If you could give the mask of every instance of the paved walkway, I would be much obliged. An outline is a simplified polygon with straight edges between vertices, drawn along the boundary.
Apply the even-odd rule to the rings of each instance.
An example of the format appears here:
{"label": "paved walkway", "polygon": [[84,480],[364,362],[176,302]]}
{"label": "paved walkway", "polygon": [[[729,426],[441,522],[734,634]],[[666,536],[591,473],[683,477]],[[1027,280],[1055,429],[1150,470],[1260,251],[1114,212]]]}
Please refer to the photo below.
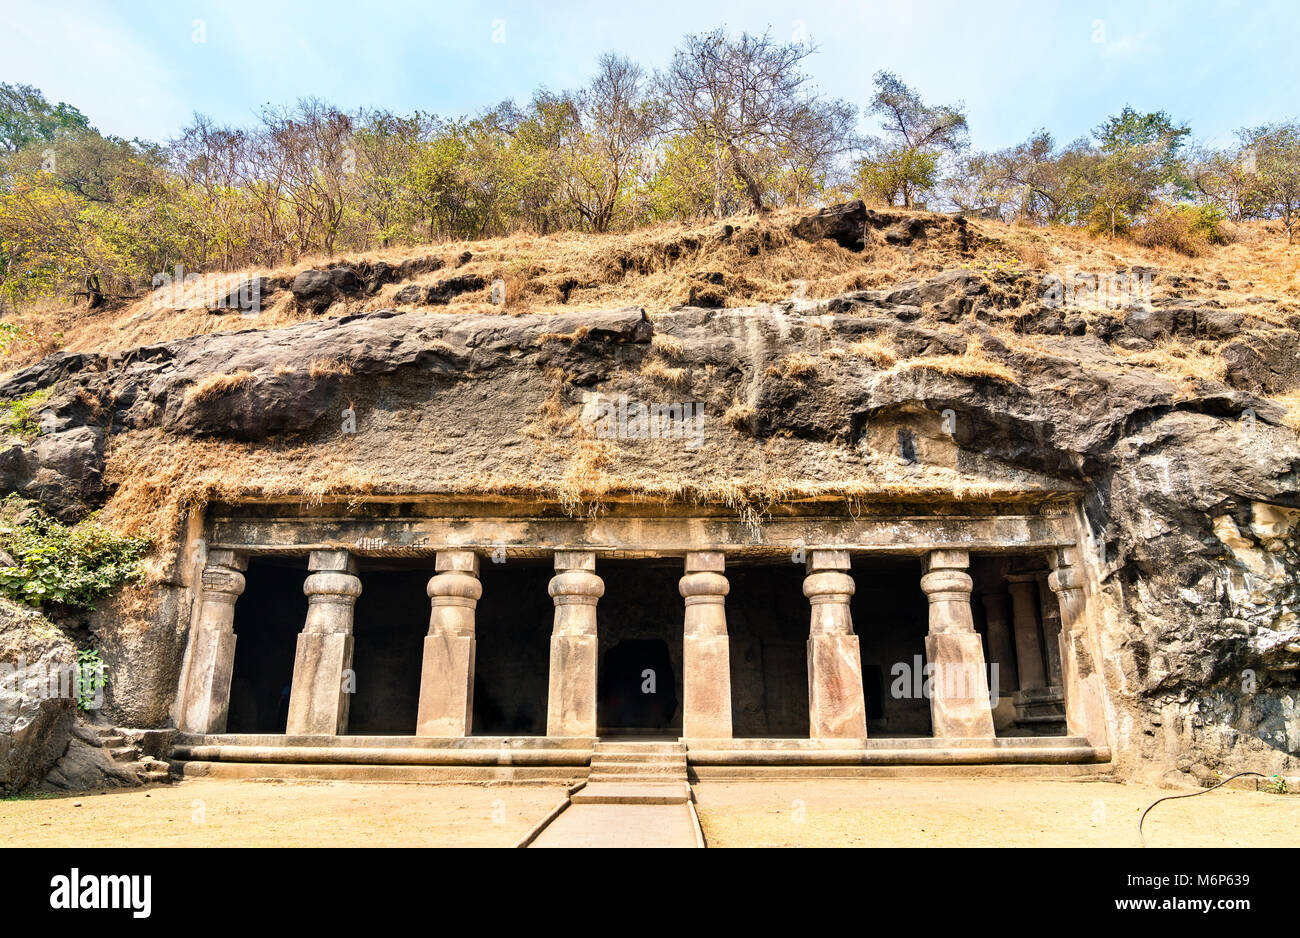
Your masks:
{"label": "paved walkway", "polygon": [[688,804],[571,804],[534,840],[530,847],[617,847],[640,848],[655,847],[696,848],[695,829]]}

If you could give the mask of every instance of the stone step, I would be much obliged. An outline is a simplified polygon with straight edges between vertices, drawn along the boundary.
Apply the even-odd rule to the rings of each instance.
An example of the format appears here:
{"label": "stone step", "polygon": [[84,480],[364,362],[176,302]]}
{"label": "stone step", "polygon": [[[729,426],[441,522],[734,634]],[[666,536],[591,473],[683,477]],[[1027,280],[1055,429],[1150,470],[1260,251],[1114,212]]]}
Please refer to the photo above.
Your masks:
{"label": "stone step", "polygon": [[131,746],[118,746],[108,750],[114,761],[124,763],[131,763],[139,760],[140,753],[137,747]]}
{"label": "stone step", "polygon": [[687,760],[686,753],[645,753],[641,752],[619,753],[597,751],[592,754],[592,765],[599,761],[604,763],[635,764],[659,763],[685,765]]}
{"label": "stone step", "polygon": [[691,798],[690,786],[684,783],[634,784],[619,782],[591,782],[570,797],[572,804],[679,804],[690,802]]}
{"label": "stone step", "polygon": [[680,742],[660,741],[621,741],[617,742],[596,742],[592,752],[602,754],[629,753],[685,753],[686,749],[685,744]]}
{"label": "stone step", "polygon": [[96,735],[101,746],[111,749],[123,746],[126,742],[125,737],[115,731],[111,732],[97,731]]}
{"label": "stone step", "polygon": [[598,762],[593,759],[590,770],[591,775],[601,774],[614,775],[636,775],[640,774],[655,775],[672,775],[679,776],[684,779],[686,775],[686,765],[684,761],[679,765],[675,764],[643,763],[610,763]]}
{"label": "stone step", "polygon": [[587,778],[588,784],[599,784],[603,786],[623,785],[628,787],[659,786],[673,784],[686,784],[688,779],[678,776],[640,774],[642,775],[623,775],[613,776],[596,774]]}

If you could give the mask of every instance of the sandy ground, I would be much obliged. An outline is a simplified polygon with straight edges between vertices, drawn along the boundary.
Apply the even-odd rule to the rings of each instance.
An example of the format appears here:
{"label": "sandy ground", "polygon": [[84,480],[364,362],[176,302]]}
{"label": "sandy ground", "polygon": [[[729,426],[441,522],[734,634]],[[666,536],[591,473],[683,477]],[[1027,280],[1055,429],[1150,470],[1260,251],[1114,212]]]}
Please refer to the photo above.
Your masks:
{"label": "sandy ground", "polygon": [[[172,785],[85,795],[0,800],[0,846],[502,846],[512,845],[563,798],[564,786],[407,785],[339,782],[264,782],[193,779]],[[708,846],[1137,846],[1136,821],[1144,807],[1172,790],[1101,782],[980,779],[900,780],[705,782],[693,786]],[[1162,803],[1149,814],[1145,828],[1151,846],[1300,846],[1300,798],[1224,788],[1195,798]]]}
{"label": "sandy ground", "polygon": [[[1147,786],[1088,781],[1039,781],[1002,779],[896,780],[753,782],[704,782],[694,785],[698,811],[708,846],[1065,846],[1138,847],[1137,822],[1142,811],[1157,798],[1181,792]],[[1143,828],[1150,846],[1300,846],[1300,798],[1225,788],[1199,796],[1160,804],[1149,813]]]}
{"label": "sandy ground", "polygon": [[418,785],[330,782],[265,782],[195,779],[173,784],[87,795],[0,800],[0,847],[141,846],[511,846],[564,797],[564,785],[520,786]]}

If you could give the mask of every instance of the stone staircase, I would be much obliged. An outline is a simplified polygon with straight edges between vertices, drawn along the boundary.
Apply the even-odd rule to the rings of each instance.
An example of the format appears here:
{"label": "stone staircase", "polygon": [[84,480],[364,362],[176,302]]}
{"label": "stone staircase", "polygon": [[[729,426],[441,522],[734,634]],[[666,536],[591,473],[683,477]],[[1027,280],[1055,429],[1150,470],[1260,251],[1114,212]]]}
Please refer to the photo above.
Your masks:
{"label": "stone staircase", "polygon": [[686,746],[680,742],[636,741],[602,742],[594,745],[586,787],[571,795],[572,804],[681,804],[693,800],[687,776]]}
{"label": "stone staircase", "polygon": [[140,747],[132,743],[118,728],[95,726],[91,727],[101,746],[122,768],[135,773],[143,784],[168,783],[172,779],[168,763],[142,753]]}

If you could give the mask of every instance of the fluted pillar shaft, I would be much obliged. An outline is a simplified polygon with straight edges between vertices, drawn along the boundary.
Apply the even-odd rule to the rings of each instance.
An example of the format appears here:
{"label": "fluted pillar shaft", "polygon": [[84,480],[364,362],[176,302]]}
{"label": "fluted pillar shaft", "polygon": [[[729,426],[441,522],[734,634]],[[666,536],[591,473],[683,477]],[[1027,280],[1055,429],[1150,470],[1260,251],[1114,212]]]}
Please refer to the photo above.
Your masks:
{"label": "fluted pillar shaft", "polygon": [[730,585],[724,574],[726,558],[722,552],[689,552],[685,559],[685,572],[678,585],[685,604],[683,642],[683,736],[689,738],[730,738],[732,734],[730,663],[725,604]]}
{"label": "fluted pillar shaft", "polygon": [[361,581],[356,575],[356,563],[347,550],[312,551],[309,558],[309,574],[302,588],[309,599],[305,627],[298,637],[286,733],[290,735],[337,735],[345,733],[352,687],[350,682],[353,651],[353,617],[355,601],[361,592]]}
{"label": "fluted pillar shaft", "polygon": [[1040,603],[1040,621],[1047,667],[1046,678],[1049,687],[1062,687],[1061,642],[1061,621],[1060,608],[1054,592],[1050,587],[1050,572],[1044,571],[1038,574],[1038,591]]}
{"label": "fluted pillar shaft", "polygon": [[436,552],[435,575],[428,581],[427,590],[431,603],[429,630],[424,641],[416,735],[434,737],[464,737],[471,733],[476,644],[475,629],[475,610],[483,591],[479,578],[479,557],[472,551],[449,550]]}
{"label": "fluted pillar shaft", "polygon": [[1061,612],[1061,655],[1067,729],[1070,735],[1087,737],[1091,745],[1100,746],[1107,744],[1107,726],[1103,680],[1099,659],[1089,635],[1083,573],[1065,550],[1058,550],[1053,557],[1049,585],[1058,598]]}
{"label": "fluted pillar shaft", "polygon": [[1018,689],[1023,691],[1044,688],[1047,684],[1039,621],[1039,599],[1037,595],[1037,574],[1027,573],[1007,576],[1008,590],[1012,597],[1013,623],[1018,665]]}
{"label": "fluted pillar shaft", "polygon": [[1012,632],[1009,596],[1005,592],[997,591],[982,594],[987,632],[987,655],[990,663],[998,664],[998,681],[1001,694],[1006,694],[1018,687],[1018,675],[1015,648]]}
{"label": "fluted pillar shaft", "polygon": [[850,603],[855,587],[849,572],[850,558],[847,550],[813,550],[808,553],[803,591],[810,603],[811,618],[808,645],[808,666],[810,733],[811,738],[865,739],[867,734],[859,641],[853,630]]}
{"label": "fluted pillar shaft", "polygon": [[550,582],[548,590],[555,604],[554,622],[550,648],[547,736],[595,737],[597,731],[596,714],[598,650],[596,606],[604,591],[603,581],[595,573],[595,554],[591,552],[561,551],[555,554],[556,575]]}
{"label": "fluted pillar shaft", "polygon": [[227,550],[210,552],[200,578],[201,592],[200,608],[195,624],[179,711],[178,727],[182,732],[200,734],[225,732],[227,723],[236,639],[233,629],[235,605],[245,586],[246,555]]}
{"label": "fluted pillar shaft", "polygon": [[938,738],[992,737],[994,733],[985,658],[980,637],[975,631],[970,605],[972,581],[967,571],[970,556],[964,551],[936,550],[924,556],[921,585],[929,600],[929,632],[924,643],[931,672],[929,681],[933,735]]}

